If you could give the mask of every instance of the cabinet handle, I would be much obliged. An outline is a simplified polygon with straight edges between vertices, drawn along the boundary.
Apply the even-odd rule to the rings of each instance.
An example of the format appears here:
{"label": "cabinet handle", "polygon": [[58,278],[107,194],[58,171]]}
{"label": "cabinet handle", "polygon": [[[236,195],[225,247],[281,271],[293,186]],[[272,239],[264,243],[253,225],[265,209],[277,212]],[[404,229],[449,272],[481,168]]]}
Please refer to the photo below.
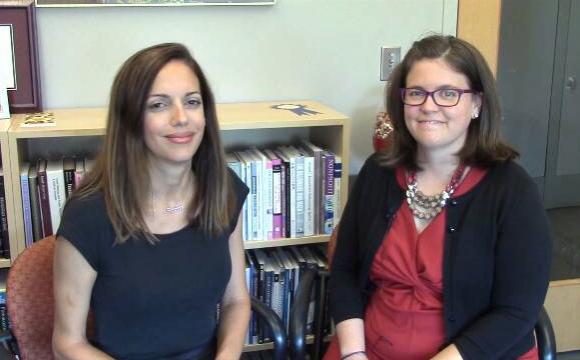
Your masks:
{"label": "cabinet handle", "polygon": [[570,76],[566,79],[565,84],[565,89],[571,91],[575,90],[576,86],[576,80],[574,77]]}

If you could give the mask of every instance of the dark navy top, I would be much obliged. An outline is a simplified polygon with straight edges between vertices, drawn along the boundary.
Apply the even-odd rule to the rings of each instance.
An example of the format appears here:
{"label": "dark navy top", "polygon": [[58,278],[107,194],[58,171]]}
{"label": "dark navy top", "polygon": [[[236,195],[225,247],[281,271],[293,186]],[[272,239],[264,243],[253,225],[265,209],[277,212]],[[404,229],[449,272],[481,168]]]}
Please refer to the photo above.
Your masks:
{"label": "dark navy top", "polygon": [[196,228],[189,226],[170,234],[156,235],[160,241],[154,244],[148,243],[142,236],[128,240],[125,244],[114,245],[115,233],[108,217],[102,192],[84,199],[73,199],[65,207],[58,233],[74,245],[98,274],[92,291],[91,306],[95,319],[94,345],[116,359],[182,359],[184,354],[196,353],[196,349],[202,350],[214,341],[217,328],[216,304],[221,300],[231,275],[231,262],[228,243],[229,237],[235,228],[248,188],[230,171],[237,196],[236,211],[232,214],[229,229],[217,237],[211,237]]}

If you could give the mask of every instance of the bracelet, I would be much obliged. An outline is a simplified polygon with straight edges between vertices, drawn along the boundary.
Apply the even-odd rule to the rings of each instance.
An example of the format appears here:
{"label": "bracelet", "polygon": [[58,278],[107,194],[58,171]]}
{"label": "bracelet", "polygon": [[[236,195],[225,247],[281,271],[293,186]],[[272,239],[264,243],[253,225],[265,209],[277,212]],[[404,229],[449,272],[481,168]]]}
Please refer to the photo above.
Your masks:
{"label": "bracelet", "polygon": [[359,354],[364,354],[366,357],[366,352],[361,350],[362,351],[358,351],[352,352],[348,354],[341,357],[340,360],[344,360],[351,357],[351,356]]}

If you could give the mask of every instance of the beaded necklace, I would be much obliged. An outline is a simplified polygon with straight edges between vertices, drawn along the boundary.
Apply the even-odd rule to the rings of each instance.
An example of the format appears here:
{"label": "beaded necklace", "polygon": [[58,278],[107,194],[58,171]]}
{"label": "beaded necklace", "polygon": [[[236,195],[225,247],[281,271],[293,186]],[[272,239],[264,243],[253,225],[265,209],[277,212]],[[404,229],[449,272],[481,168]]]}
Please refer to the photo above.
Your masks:
{"label": "beaded necklace", "polygon": [[415,171],[409,171],[407,178],[407,189],[406,193],[407,201],[414,216],[419,219],[424,220],[431,220],[440,213],[462,178],[465,170],[465,165],[461,164],[456,169],[453,174],[450,182],[442,192],[436,195],[431,196],[427,196],[417,189],[417,175]]}

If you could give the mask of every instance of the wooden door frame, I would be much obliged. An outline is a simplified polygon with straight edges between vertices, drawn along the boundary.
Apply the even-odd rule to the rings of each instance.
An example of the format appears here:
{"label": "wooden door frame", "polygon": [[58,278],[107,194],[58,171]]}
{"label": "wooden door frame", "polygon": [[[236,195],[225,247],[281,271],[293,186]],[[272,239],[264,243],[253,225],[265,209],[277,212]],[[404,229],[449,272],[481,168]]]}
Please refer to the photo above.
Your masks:
{"label": "wooden door frame", "polygon": [[501,9],[501,0],[459,0],[458,5],[457,36],[472,43],[485,57],[492,71],[495,75],[497,71],[497,64],[499,44]]}

